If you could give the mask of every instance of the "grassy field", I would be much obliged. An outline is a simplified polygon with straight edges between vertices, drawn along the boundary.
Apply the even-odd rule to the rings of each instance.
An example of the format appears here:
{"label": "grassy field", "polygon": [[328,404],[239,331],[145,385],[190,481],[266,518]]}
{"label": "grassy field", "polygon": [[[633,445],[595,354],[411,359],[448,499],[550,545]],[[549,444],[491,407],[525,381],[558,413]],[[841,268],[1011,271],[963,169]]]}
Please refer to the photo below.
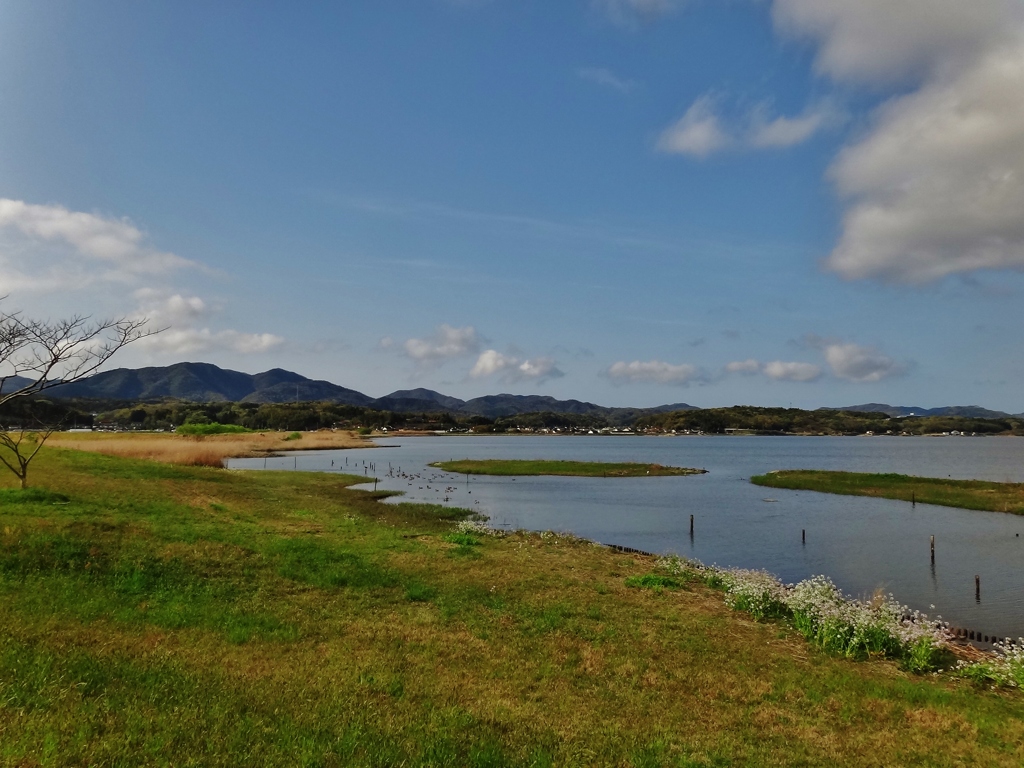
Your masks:
{"label": "grassy field", "polygon": [[810,470],[786,470],[753,477],[750,482],[763,486],[799,490],[810,490],[836,494],[870,496],[978,510],[1024,514],[1024,484],[919,477],[896,474],[879,474]]}
{"label": "grassy field", "polygon": [[546,475],[598,477],[677,476],[681,475],[702,474],[706,470],[663,466],[659,464],[590,462],[547,460],[465,460],[439,462],[429,465],[454,473],[469,474],[513,476]]}
{"label": "grassy field", "polygon": [[617,554],[571,537],[520,533],[501,538],[452,531],[460,512],[429,505],[381,505],[373,494],[345,487],[366,478],[295,472],[241,472],[175,465],[52,448],[38,457],[33,490],[0,490],[0,766],[154,765],[705,766],[750,765],[1020,765],[1024,760],[1024,698],[938,677],[912,676],[889,662],[836,659],[815,650],[780,623],[758,623],[724,606],[721,593],[697,583],[653,583],[650,559]]}
{"label": "grassy field", "polygon": [[195,435],[142,432],[138,433],[124,432],[56,433],[47,441],[50,446],[72,448],[128,458],[146,459],[182,465],[220,467],[225,458],[262,456],[284,450],[313,450],[372,447],[372,443],[348,431],[322,431],[289,433],[268,431],[239,434]]}

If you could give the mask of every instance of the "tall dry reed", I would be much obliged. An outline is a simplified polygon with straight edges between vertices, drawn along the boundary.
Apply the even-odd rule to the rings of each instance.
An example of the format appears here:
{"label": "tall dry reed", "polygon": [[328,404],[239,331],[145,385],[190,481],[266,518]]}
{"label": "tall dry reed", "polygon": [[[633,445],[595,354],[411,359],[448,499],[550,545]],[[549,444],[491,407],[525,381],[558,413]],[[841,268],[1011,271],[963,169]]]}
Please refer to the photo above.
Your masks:
{"label": "tall dry reed", "polygon": [[286,450],[315,450],[369,447],[369,442],[351,432],[318,431],[301,433],[301,439],[285,439],[291,433],[277,432],[199,436],[153,433],[62,433],[53,435],[48,442],[51,446],[90,451],[114,456],[152,460],[175,464],[220,467],[227,458],[262,456]]}

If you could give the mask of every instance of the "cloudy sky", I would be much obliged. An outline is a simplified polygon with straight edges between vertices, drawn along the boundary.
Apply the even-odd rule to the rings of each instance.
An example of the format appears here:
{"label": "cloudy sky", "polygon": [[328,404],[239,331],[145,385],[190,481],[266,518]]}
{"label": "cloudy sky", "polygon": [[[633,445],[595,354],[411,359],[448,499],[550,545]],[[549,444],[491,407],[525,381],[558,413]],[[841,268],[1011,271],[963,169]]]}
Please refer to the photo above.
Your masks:
{"label": "cloudy sky", "polygon": [[1024,5],[1014,0],[403,0],[336,3],[71,0],[0,0],[0,292],[4,308],[38,316],[144,316],[166,331],[120,353],[114,367],[205,361],[252,373],[279,366],[375,395],[420,385],[465,398],[497,392],[538,393],[620,406],[683,402],[708,407],[741,403],[809,407],[876,402],[923,406],[974,404],[1020,413],[1024,408]]}

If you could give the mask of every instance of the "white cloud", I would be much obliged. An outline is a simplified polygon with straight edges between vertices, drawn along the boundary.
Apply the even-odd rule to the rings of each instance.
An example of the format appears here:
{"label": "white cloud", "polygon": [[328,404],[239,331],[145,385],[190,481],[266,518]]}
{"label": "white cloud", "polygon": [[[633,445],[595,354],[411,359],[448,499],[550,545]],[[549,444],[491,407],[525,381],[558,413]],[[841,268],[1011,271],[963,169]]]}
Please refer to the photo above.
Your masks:
{"label": "white cloud", "polygon": [[282,337],[267,333],[257,334],[248,334],[233,330],[212,331],[208,328],[171,327],[155,335],[147,337],[137,342],[138,348],[154,352],[160,352],[178,356],[200,352],[225,351],[246,354],[264,353],[280,347],[285,341]]}
{"label": "white cloud", "polygon": [[652,360],[647,362],[635,361],[628,363],[620,361],[610,366],[606,373],[613,382],[620,383],[651,383],[677,385],[684,385],[701,378],[700,369],[690,364],[673,364],[656,360]]}
{"label": "white cloud", "polygon": [[657,141],[657,149],[668,153],[689,155],[700,158],[729,148],[751,150],[790,147],[808,140],[820,131],[835,125],[843,119],[841,113],[831,102],[822,102],[808,107],[802,114],[792,117],[771,115],[767,106],[763,104],[752,109],[741,118],[727,123],[716,111],[717,100],[708,93],[694,101],[682,118],[663,132]]}
{"label": "white cloud", "polygon": [[821,368],[815,364],[800,362],[771,361],[765,364],[763,370],[764,374],[772,379],[800,382],[809,382],[818,379],[822,373]]}
{"label": "white cloud", "polygon": [[685,154],[700,158],[705,157],[730,145],[733,141],[723,129],[719,118],[715,112],[713,98],[707,94],[697,99],[680,119],[661,134],[656,145],[657,149],[663,152],[674,154]]}
{"label": "white cloud", "polygon": [[279,347],[286,341],[282,337],[268,333],[246,333],[231,329],[212,330],[204,324],[214,312],[201,297],[175,293],[168,295],[166,291],[147,287],[137,290],[134,294],[140,305],[132,316],[149,320],[148,327],[161,332],[138,341],[137,345],[140,349],[152,352],[180,355],[202,352],[223,351],[247,354],[267,352]]}
{"label": "white cloud", "polygon": [[481,353],[470,373],[470,377],[477,378],[488,376],[506,370],[519,362],[516,358],[502,354],[492,349],[488,349]]}
{"label": "white cloud", "polygon": [[893,359],[882,354],[873,348],[850,343],[834,342],[824,345],[823,352],[826,360],[835,376],[855,382],[876,382],[893,375],[901,374],[904,368]]}
{"label": "white cloud", "polygon": [[736,361],[726,364],[725,369],[726,373],[736,373],[746,375],[752,375],[760,372],[761,366],[759,362],[755,359],[749,359],[742,361]]}
{"label": "white cloud", "polygon": [[143,288],[136,291],[134,295],[143,308],[140,313],[150,319],[153,326],[158,327],[188,323],[193,323],[208,314],[207,304],[198,296],[184,296],[179,293],[168,295],[164,292],[154,288]]}
{"label": "white cloud", "polygon": [[553,358],[547,357],[541,357],[522,361],[517,367],[517,375],[526,378],[536,380],[561,377],[565,374],[557,368],[556,362]]}
{"label": "white cloud", "polygon": [[825,264],[844,277],[919,282],[982,269],[1024,268],[1024,55],[1024,4],[1016,0],[857,0],[773,0],[773,18],[782,33],[811,39],[818,43],[817,66],[820,72],[840,80],[872,84],[909,83],[910,90],[883,103],[874,114],[868,130],[840,152],[830,171],[831,177],[846,202],[841,237]]}
{"label": "white cloud", "polygon": [[416,362],[425,364],[442,362],[447,359],[475,354],[480,347],[480,340],[473,326],[458,328],[442,323],[431,337],[419,339],[411,338],[405,342],[404,347],[406,354]]}
{"label": "white cloud", "polygon": [[69,266],[79,257],[108,266],[102,276],[107,279],[121,279],[144,274],[160,274],[183,267],[198,267],[196,263],[170,253],[160,251],[148,245],[146,235],[126,219],[114,219],[88,213],[72,211],[58,205],[37,205],[18,200],[2,198],[0,202],[0,229],[20,237],[22,242],[6,242],[4,250],[16,249],[21,253],[26,246],[31,247],[40,284],[44,288],[51,282],[46,270]]}
{"label": "white cloud", "polygon": [[996,50],[952,80],[929,83],[916,92],[889,102],[878,110],[872,130],[862,140],[843,149],[830,172],[839,192],[850,202],[844,215],[842,237],[827,260],[827,266],[847,278],[874,278],[918,282],[985,268],[1024,268],[1024,42]]}
{"label": "white cloud", "polygon": [[1020,21],[1022,7],[1017,0],[901,0],[773,0],[772,15],[777,29],[785,35],[811,38],[820,44],[815,65],[821,72],[837,79],[882,83],[930,76],[970,59],[994,44],[1013,37],[1014,21]]}
{"label": "white cloud", "polygon": [[[804,341],[807,345],[821,352],[833,375],[841,379],[858,382],[876,382],[888,377],[905,373],[906,367],[872,347],[809,335]],[[816,381],[824,372],[816,363],[775,361],[761,365],[755,358],[727,363],[723,369],[725,374],[754,375],[760,373],[771,379],[804,382]]]}
{"label": "white cloud", "polygon": [[745,138],[745,143],[751,148],[782,148],[799,144],[809,139],[820,131],[833,125],[841,120],[841,113],[831,104],[826,102],[817,104],[809,108],[803,114],[793,117],[779,116],[771,118],[766,107],[762,106],[752,111],[749,119],[750,125]]}
{"label": "white cloud", "polygon": [[521,359],[513,355],[504,354],[492,349],[488,349],[481,353],[469,374],[473,378],[480,378],[500,374],[503,379],[509,381],[518,381],[527,380],[540,381],[563,376],[563,372],[557,368],[556,360],[548,357],[543,357],[532,359]]}
{"label": "white cloud", "polygon": [[71,210],[59,205],[41,205],[5,198],[0,200],[0,294],[15,294],[20,302],[29,293],[35,306],[54,304],[58,313],[73,305],[75,312],[149,319],[148,327],[163,332],[140,340],[132,348],[171,355],[217,350],[244,353],[260,353],[279,347],[285,340],[271,333],[246,333],[232,329],[207,328],[209,318],[217,312],[203,298],[175,289],[170,276],[184,268],[211,272],[202,264],[153,247],[145,233],[126,218],[115,218]]}
{"label": "white cloud", "polygon": [[606,68],[593,68],[585,67],[577,70],[577,74],[582,79],[626,93],[634,89],[637,85],[636,81],[619,77]]}

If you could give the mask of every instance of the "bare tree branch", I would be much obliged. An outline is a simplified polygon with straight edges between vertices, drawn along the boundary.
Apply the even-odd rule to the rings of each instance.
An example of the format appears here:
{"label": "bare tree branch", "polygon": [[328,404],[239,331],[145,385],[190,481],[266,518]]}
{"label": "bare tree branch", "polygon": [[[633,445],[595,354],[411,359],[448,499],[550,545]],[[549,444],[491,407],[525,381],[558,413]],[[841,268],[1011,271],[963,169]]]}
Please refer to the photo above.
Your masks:
{"label": "bare tree branch", "polygon": [[[89,377],[123,347],[160,331],[145,328],[147,320],[126,318],[92,321],[89,316],[77,315],[56,321],[25,318],[20,311],[0,312],[0,409],[17,398],[30,397],[46,390]],[[40,424],[31,447],[23,444],[27,434],[22,423],[22,429],[17,430],[0,425],[0,461],[21,480],[22,488],[26,487],[28,466],[57,426]]]}
{"label": "bare tree branch", "polygon": [[14,398],[32,395],[47,389],[83,379],[97,371],[109,358],[126,345],[158,332],[146,328],[146,319],[116,319],[94,322],[88,317],[79,315],[56,321],[25,319],[20,312],[0,312],[0,407]]}

